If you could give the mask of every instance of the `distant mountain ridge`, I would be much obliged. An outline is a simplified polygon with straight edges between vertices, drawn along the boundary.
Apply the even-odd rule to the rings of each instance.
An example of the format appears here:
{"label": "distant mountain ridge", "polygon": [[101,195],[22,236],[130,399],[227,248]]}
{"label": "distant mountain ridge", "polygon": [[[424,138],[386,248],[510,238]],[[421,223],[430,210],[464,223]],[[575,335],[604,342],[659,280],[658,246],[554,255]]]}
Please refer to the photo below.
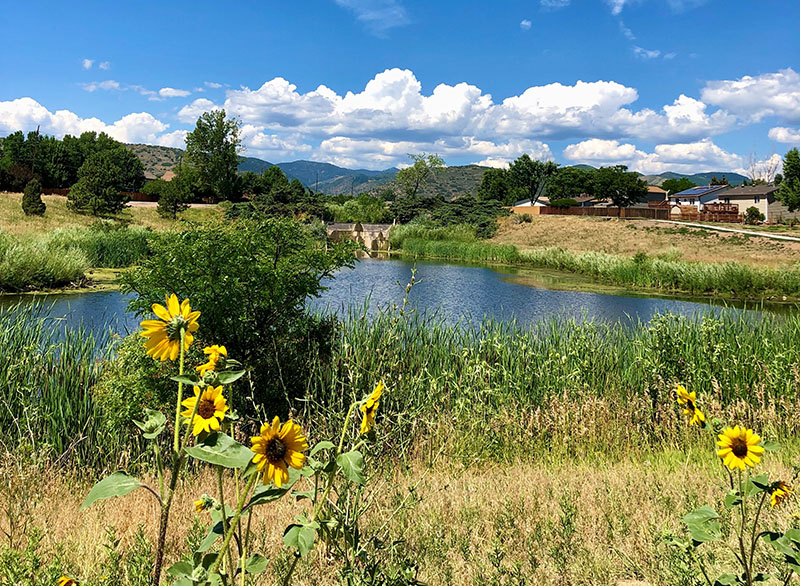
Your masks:
{"label": "distant mountain ridge", "polygon": [[[278,166],[290,180],[296,179],[312,189],[318,187],[321,192],[333,195],[376,191],[382,187],[392,184],[398,171],[396,167],[383,170],[349,169],[328,163],[303,160],[289,162],[273,163],[253,157],[242,157],[239,166],[239,172],[253,171],[260,174],[269,167]],[[490,168],[477,165],[449,166],[436,173],[432,180],[419,191],[422,196],[442,195],[448,200],[464,194],[475,194],[484,174]],[[159,177],[179,163],[184,153],[183,149],[140,144],[130,144],[125,146],[136,154],[144,164],[147,173]],[[690,175],[671,172],[667,172],[656,175],[641,175],[649,185],[660,185],[667,179],[685,177],[698,185],[707,185],[715,175],[718,179],[726,177],[732,186],[739,185],[747,178],[734,172],[709,171]],[[573,167],[589,170],[596,167],[579,164]]]}

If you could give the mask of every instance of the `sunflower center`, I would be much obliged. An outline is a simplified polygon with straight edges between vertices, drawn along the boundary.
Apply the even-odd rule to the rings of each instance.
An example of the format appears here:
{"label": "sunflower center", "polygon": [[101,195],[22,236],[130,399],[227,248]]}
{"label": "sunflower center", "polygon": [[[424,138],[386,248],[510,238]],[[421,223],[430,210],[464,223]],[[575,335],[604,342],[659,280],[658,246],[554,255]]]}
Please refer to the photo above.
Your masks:
{"label": "sunflower center", "polygon": [[180,341],[181,331],[187,331],[189,323],[181,314],[173,317],[166,325],[166,332],[170,341]]}
{"label": "sunflower center", "polygon": [[197,415],[204,419],[209,419],[213,417],[216,411],[215,405],[213,401],[204,398],[200,400],[197,409]]}
{"label": "sunflower center", "polygon": [[282,439],[275,437],[267,442],[265,449],[265,454],[270,463],[275,464],[283,461],[287,451],[287,447],[285,443]]}
{"label": "sunflower center", "polygon": [[734,455],[738,458],[742,459],[747,456],[748,448],[746,440],[742,438],[735,438],[731,444],[731,449]]}

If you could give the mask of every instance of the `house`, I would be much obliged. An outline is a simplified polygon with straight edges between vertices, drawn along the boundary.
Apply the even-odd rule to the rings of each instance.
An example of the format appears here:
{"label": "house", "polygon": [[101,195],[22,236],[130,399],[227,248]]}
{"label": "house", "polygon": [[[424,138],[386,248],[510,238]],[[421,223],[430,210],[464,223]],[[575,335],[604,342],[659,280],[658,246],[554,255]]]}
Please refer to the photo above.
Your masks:
{"label": "house", "polygon": [[723,195],[721,199],[726,203],[738,204],[740,213],[745,213],[748,208],[755,207],[764,215],[766,223],[778,223],[792,218],[800,219],[799,211],[790,212],[787,206],[777,199],[775,195],[779,188],[773,185],[756,185],[754,186],[741,186],[729,189]]}
{"label": "house", "polygon": [[667,200],[667,191],[658,186],[652,185],[647,185],[648,191],[646,203],[657,202],[662,202]]}
{"label": "house", "polygon": [[692,206],[696,207],[698,214],[701,210],[703,205],[710,203],[717,203],[726,191],[732,188],[728,185],[712,185],[708,186],[697,186],[668,196],[671,211],[671,215],[686,215],[681,213],[681,207]]}
{"label": "house", "polygon": [[534,203],[531,199],[523,200],[516,202],[511,206],[512,208],[519,207],[532,207],[534,206],[539,207],[543,206],[547,206],[551,203],[547,197],[539,197]]}
{"label": "house", "polygon": [[168,182],[172,181],[176,176],[175,172],[171,170],[167,170],[161,177],[162,180]]}

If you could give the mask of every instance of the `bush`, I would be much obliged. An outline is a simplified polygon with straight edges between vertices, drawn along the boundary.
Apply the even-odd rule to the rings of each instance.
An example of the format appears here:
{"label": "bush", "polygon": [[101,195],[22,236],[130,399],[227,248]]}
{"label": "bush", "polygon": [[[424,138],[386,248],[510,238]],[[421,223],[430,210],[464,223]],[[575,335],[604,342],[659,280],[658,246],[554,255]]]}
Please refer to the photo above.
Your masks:
{"label": "bush", "polygon": [[78,171],[78,181],[69,191],[67,207],[77,213],[99,216],[116,214],[123,210],[130,198],[122,192],[136,191],[142,187],[145,181],[143,164],[135,155],[123,147],[98,152],[90,156]]}
{"label": "bush", "polygon": [[744,218],[744,223],[750,225],[755,225],[760,222],[764,221],[765,217],[763,213],[761,213],[757,207],[751,206],[745,211]]}
{"label": "bush", "polygon": [[560,198],[554,200],[550,202],[550,207],[563,208],[571,207],[579,205],[577,201],[571,198]]}
{"label": "bush", "polygon": [[[250,371],[255,403],[263,403],[271,413],[278,412],[284,399],[302,393],[312,360],[317,355],[326,355],[332,324],[330,320],[311,317],[305,313],[305,299],[322,291],[320,280],[344,266],[353,266],[355,244],[351,242],[328,244],[300,223],[292,220],[272,219],[259,222],[240,221],[235,224],[176,233],[152,241],[152,253],[138,266],[121,277],[123,291],[138,294],[129,307],[143,315],[150,314],[152,303],[163,303],[165,295],[175,293],[181,298],[190,298],[192,306],[201,312],[200,345],[224,344],[231,355],[242,361]],[[247,410],[251,404],[243,402],[236,407]]]}
{"label": "bush", "polygon": [[25,187],[22,200],[22,208],[25,215],[44,215],[46,209],[46,205],[42,200],[41,196],[42,194],[41,185],[37,179],[32,179]]}

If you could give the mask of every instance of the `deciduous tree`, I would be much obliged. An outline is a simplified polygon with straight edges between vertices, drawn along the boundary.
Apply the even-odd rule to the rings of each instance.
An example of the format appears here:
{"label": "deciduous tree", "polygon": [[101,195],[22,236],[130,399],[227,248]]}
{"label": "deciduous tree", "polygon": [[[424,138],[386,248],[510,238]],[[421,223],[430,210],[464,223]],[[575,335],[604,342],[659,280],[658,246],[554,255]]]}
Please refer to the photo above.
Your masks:
{"label": "deciduous tree", "polygon": [[410,166],[397,172],[396,181],[408,198],[416,196],[421,186],[425,184],[437,171],[445,166],[444,160],[436,154],[430,154],[422,153],[417,155],[413,154],[408,155],[414,163]]}
{"label": "deciduous tree", "polygon": [[517,192],[527,197],[534,203],[544,194],[549,179],[553,177],[558,170],[558,164],[551,161],[545,162],[531,159],[527,154],[523,154],[518,159],[511,163],[509,170],[512,183],[519,191]]}
{"label": "deciduous tree", "polygon": [[195,129],[187,135],[185,161],[197,169],[204,187],[218,198],[228,200],[236,200],[240,198],[244,185],[238,174],[238,167],[241,149],[240,124],[237,120],[227,118],[225,110],[215,110],[204,113],[198,118]]}
{"label": "deciduous tree", "polygon": [[777,197],[788,206],[790,211],[794,211],[800,208],[800,152],[796,147],[787,152],[784,158],[783,169],[783,175]]}

